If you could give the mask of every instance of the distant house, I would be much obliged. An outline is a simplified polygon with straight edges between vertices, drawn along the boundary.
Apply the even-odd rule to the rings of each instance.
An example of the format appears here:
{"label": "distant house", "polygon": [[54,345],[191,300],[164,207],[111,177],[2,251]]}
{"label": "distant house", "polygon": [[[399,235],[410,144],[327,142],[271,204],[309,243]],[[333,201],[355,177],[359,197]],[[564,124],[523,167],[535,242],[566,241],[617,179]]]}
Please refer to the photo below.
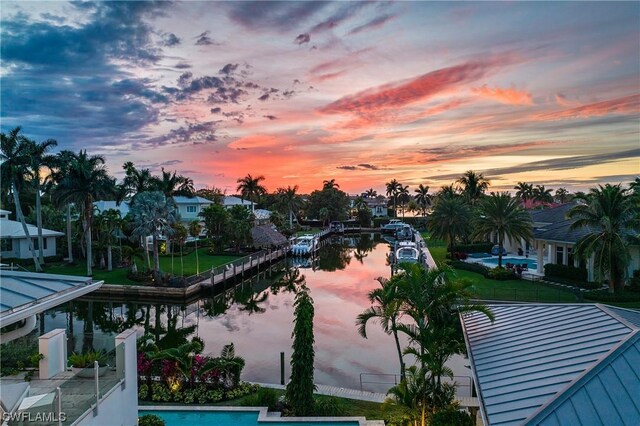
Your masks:
{"label": "distant house", "polygon": [[255,208],[256,203],[249,201],[251,200],[244,199],[234,196],[223,196],[223,206],[228,209],[229,209],[237,205],[243,206],[253,211]]}
{"label": "distant house", "polygon": [[493,324],[483,313],[461,315],[468,356],[480,411],[477,425],[637,425],[640,418],[640,375],[637,370],[640,359],[640,311],[597,304],[504,304],[488,306],[495,316]]}
{"label": "distant house", "polygon": [[195,220],[201,221],[202,220],[199,213],[210,205],[214,204],[214,202],[205,198],[197,196],[193,197],[175,196],[173,198],[181,218],[181,222],[189,223]]}
{"label": "distant house", "polygon": [[[7,219],[11,212],[6,210],[0,210],[0,257],[4,258],[14,258],[23,259],[30,258],[31,256],[27,237],[20,222]],[[45,257],[56,256],[57,252],[56,247],[56,238],[64,235],[64,233],[42,228],[43,240],[43,253]],[[27,228],[35,249],[39,251],[38,238],[38,230],[36,226],[27,223]]]}
{"label": "distant house", "polygon": [[[364,200],[371,213],[372,217],[376,217],[387,216],[388,212],[388,205],[387,200],[381,197],[377,197],[375,198],[364,198]],[[355,209],[355,200],[360,196],[350,195],[349,196],[350,209]]]}
{"label": "distant house", "polygon": [[93,203],[95,208],[101,212],[108,210],[118,210],[122,218],[123,218],[129,213],[130,207],[128,202],[121,202],[118,206],[115,201],[97,201]]}

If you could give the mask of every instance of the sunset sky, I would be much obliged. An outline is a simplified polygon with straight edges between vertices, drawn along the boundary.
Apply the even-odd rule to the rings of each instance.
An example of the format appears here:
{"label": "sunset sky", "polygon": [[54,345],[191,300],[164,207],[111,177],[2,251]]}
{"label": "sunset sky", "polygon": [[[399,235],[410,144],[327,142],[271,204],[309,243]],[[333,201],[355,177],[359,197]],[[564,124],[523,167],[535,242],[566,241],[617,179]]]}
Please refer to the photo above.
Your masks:
{"label": "sunset sky", "polygon": [[125,2],[119,3],[1,2],[1,131],[21,125],[26,136],[39,140],[56,138],[60,149],[87,149],[90,153],[106,155],[109,171],[121,179],[125,160],[158,173],[161,167],[190,176],[198,186],[213,185],[234,193],[238,177],[264,174],[267,188],[298,184],[303,193],[321,187],[323,180],[335,178],[343,190],[354,194],[371,187],[383,192],[384,183],[394,178],[413,187],[423,183],[435,190],[470,169],[485,173],[495,190],[511,188],[518,181],[576,190],[607,182],[627,182],[640,173],[640,2],[499,2],[176,2]]}

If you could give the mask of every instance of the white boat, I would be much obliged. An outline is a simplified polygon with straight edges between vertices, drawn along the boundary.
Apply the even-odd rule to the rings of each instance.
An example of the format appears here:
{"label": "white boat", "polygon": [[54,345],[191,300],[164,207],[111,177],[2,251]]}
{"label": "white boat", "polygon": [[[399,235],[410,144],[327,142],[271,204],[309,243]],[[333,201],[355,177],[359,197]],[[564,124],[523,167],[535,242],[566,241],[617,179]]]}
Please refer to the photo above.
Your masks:
{"label": "white boat", "polygon": [[414,232],[413,228],[409,225],[403,223],[403,227],[396,230],[395,235],[396,239],[399,240],[413,240],[414,238]]}
{"label": "white boat", "polygon": [[313,254],[317,250],[318,246],[318,238],[312,235],[308,234],[306,235],[300,236],[293,239],[291,244],[290,251],[294,256],[308,256]]}
{"label": "white boat", "polygon": [[412,263],[416,263],[421,262],[422,258],[422,254],[415,242],[407,241],[399,241],[396,247],[395,256],[395,260],[398,264],[405,262]]}
{"label": "white boat", "polygon": [[391,219],[388,223],[382,226],[381,229],[384,232],[391,232],[395,233],[396,231],[401,230],[404,226],[408,225],[398,219]]}

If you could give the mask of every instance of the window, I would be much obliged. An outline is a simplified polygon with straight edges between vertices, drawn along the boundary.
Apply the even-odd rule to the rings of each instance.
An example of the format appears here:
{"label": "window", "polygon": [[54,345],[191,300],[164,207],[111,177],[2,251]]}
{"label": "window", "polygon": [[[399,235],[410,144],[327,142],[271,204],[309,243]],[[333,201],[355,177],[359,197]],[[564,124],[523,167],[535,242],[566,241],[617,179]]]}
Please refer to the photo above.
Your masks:
{"label": "window", "polygon": [[556,264],[564,264],[564,260],[563,262],[564,256],[564,247],[558,246],[556,248]]}
{"label": "window", "polygon": [[0,240],[0,251],[11,251],[13,250],[12,239],[8,238],[3,238],[1,239]]}
{"label": "window", "polygon": [[[32,238],[34,250],[39,250],[39,245],[38,238]],[[47,248],[47,238],[45,237],[43,237],[43,250],[46,250]]]}
{"label": "window", "polygon": [[196,213],[197,209],[197,206],[195,205],[187,205],[186,208],[186,212],[189,213]]}
{"label": "window", "polygon": [[567,251],[568,265],[570,266],[574,266],[574,257],[573,248],[568,246]]}

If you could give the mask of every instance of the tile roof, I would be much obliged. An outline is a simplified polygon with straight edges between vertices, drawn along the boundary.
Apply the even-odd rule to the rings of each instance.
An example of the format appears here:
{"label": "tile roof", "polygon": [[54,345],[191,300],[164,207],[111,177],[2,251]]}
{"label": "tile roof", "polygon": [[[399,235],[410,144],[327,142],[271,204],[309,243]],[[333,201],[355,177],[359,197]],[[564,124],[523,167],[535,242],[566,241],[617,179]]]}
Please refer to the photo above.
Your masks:
{"label": "tile roof", "polygon": [[536,223],[555,223],[563,221],[567,219],[566,216],[567,212],[578,204],[573,202],[563,204],[556,207],[547,208],[539,210],[531,210],[530,213],[532,220]]}
{"label": "tile roof", "polygon": [[[493,325],[484,315],[476,314],[464,316],[463,321],[470,359],[486,424],[499,425],[538,424],[528,419],[562,395],[567,398],[567,389],[574,389],[573,385],[577,379],[587,374],[597,374],[595,367],[604,359],[608,358],[617,347],[639,333],[638,327],[630,321],[622,321],[606,307],[599,305],[576,304],[570,305],[549,305],[539,304],[511,305],[507,304],[490,306],[496,317]],[[592,408],[598,412],[607,412],[615,408],[601,397]],[[640,379],[631,377],[622,390],[640,390]],[[556,412],[560,419],[560,424],[580,425],[589,423],[572,422],[573,418],[563,417],[563,413]],[[633,318],[640,316],[632,311],[624,313]],[[621,389],[610,387],[608,392],[617,392]]]}

